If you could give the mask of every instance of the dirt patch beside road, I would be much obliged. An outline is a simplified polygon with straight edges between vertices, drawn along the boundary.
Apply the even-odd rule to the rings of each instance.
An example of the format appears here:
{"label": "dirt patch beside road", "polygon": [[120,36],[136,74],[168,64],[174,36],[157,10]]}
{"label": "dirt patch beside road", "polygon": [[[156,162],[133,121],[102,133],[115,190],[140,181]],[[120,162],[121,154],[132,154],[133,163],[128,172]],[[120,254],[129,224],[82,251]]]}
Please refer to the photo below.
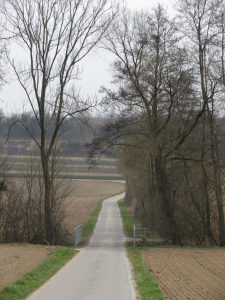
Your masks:
{"label": "dirt patch beside road", "polygon": [[9,245],[5,244],[1,244],[0,247],[0,290],[5,286],[10,283],[16,280],[25,273],[31,270],[49,257],[54,250],[56,248],[54,247],[34,245],[21,245],[15,244]]}
{"label": "dirt patch beside road", "polygon": [[159,285],[163,292],[165,299],[176,300],[225,300],[225,249],[194,250],[190,249],[152,249],[148,251],[143,251],[142,255],[147,264],[148,267],[156,281]]}

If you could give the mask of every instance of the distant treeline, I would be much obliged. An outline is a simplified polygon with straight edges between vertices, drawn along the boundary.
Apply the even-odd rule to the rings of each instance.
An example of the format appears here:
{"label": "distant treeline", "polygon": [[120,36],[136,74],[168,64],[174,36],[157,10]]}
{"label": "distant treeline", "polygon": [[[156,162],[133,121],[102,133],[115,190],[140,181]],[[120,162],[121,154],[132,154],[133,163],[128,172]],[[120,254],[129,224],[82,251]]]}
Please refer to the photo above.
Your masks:
{"label": "distant treeline", "polygon": [[[20,120],[25,121],[33,136],[38,140],[40,139],[40,128],[34,116],[30,113],[19,115],[6,116],[1,110],[0,113],[0,138],[3,143],[6,142],[5,150],[8,155],[24,155],[29,153],[38,154],[38,150],[34,142],[30,137],[26,129],[20,122]],[[83,119],[77,118],[68,118],[63,124],[59,131],[57,147],[63,155],[75,155],[84,156],[88,155],[88,146],[96,135],[100,133],[102,126],[107,120],[101,117],[95,117],[87,116]],[[114,150],[110,150],[106,152],[106,156],[114,156]],[[50,135],[51,130],[49,132]]]}

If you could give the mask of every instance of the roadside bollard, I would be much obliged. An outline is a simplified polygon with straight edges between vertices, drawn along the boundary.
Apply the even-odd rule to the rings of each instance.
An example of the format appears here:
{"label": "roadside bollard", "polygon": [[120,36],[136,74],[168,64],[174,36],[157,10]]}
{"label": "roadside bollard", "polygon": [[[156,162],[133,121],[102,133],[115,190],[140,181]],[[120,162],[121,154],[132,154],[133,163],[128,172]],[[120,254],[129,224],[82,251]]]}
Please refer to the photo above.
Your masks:
{"label": "roadside bollard", "polygon": [[133,246],[136,247],[136,239],[135,241],[136,238],[135,225],[134,223],[133,228]]}

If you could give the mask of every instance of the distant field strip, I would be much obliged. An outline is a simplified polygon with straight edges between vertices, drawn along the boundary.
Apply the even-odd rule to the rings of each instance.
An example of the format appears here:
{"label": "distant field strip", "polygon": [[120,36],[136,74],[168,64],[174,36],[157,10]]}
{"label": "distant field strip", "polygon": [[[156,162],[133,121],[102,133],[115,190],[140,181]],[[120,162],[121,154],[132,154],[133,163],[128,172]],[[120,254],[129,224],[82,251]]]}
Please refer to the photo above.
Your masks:
{"label": "distant field strip", "polygon": [[[81,165],[83,166],[75,165],[63,165],[62,168],[62,172],[65,173],[69,173],[73,172],[80,173],[107,173],[117,174],[118,172],[117,167],[115,166],[107,167],[109,166],[104,166],[93,168],[89,168],[89,166],[87,165]],[[10,168],[10,170],[17,171],[22,171],[27,172],[25,171],[29,169],[29,167],[27,164],[19,163],[13,163],[13,164]],[[40,165],[37,163],[36,163],[33,165],[37,170]]]}
{"label": "distant field strip", "polygon": [[[85,157],[68,157],[61,159],[59,159],[57,168],[60,170],[58,178],[79,179],[77,178],[86,179],[106,179],[119,180],[123,179],[123,178],[118,169],[118,160],[105,158],[98,162],[96,166],[90,167]],[[31,157],[21,156],[9,156],[6,158],[7,168],[7,172],[10,177],[17,177],[22,178],[26,177],[30,170],[30,164],[32,160],[32,164],[33,174],[37,173],[40,166],[40,161],[39,157],[35,156]]]}
{"label": "distant field strip", "polygon": [[[73,156],[75,157],[66,156],[62,158],[59,158],[64,162],[62,163],[69,164],[73,163],[80,164],[87,164],[87,157]],[[9,162],[30,162],[31,157],[30,156],[18,155],[10,155],[6,157]],[[114,158],[110,158],[104,157],[96,163],[98,164],[96,165],[115,165],[118,161],[118,160]],[[40,162],[40,158],[37,156],[32,156],[32,161],[35,162]]]}

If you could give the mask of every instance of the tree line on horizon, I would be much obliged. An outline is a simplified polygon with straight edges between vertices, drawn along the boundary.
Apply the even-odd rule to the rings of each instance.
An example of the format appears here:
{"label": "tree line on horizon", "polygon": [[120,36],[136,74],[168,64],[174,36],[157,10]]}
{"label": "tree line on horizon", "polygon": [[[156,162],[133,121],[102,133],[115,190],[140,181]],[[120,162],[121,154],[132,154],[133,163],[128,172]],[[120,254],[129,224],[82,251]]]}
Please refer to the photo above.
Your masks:
{"label": "tree line on horizon", "polygon": [[[94,116],[90,114],[86,114],[84,119],[78,117],[74,118],[68,118],[60,128],[57,136],[58,144],[58,148],[60,148],[60,156],[88,156],[89,146],[95,136],[100,134],[101,129],[105,123],[109,122],[109,118],[101,116]],[[36,119],[31,112],[29,112],[18,114],[6,115],[0,111],[0,143],[2,146],[2,154],[9,155],[31,155],[39,155],[38,147],[36,147],[31,137],[23,125],[15,121],[19,119],[23,120],[29,127],[34,137],[38,140],[40,140],[40,129]],[[109,151],[105,153],[106,156],[115,157],[115,151]],[[47,140],[51,133],[51,129],[47,135]],[[30,147],[31,143],[33,147]]]}

